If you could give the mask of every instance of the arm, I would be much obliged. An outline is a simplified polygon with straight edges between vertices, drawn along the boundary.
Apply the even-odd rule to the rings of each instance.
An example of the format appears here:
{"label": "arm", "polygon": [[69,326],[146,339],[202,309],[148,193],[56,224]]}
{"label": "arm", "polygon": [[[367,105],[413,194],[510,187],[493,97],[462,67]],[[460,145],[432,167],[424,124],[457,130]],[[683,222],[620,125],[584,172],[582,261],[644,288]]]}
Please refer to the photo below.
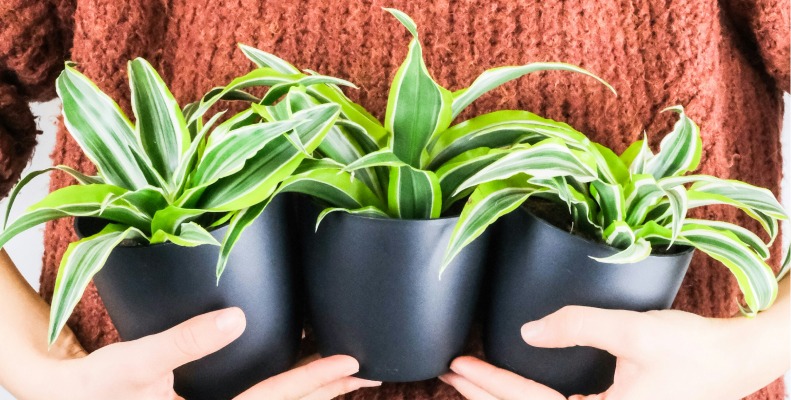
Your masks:
{"label": "arm", "polygon": [[[113,344],[88,355],[80,346],[71,331],[64,329],[55,345],[48,352],[46,338],[49,307],[24,280],[4,250],[0,250],[0,318],[3,322],[0,326],[0,384],[21,399],[71,399],[94,398],[133,399],[179,399],[172,387],[172,370],[179,366],[219,350],[240,336],[245,328],[244,314],[237,308],[226,309],[198,316],[164,332],[134,341]],[[349,377],[360,369],[357,361],[347,356],[335,356],[310,363],[262,382],[239,396],[238,400],[307,398],[314,399],[329,399],[362,387],[376,386],[381,383]]]}
{"label": "arm", "polygon": [[[608,400],[652,399],[703,400],[739,399],[762,388],[791,369],[791,294],[790,281],[787,277],[780,285],[780,291],[774,307],[752,318],[709,319],[685,312],[670,310],[643,313],[572,306],[564,308],[540,320],[526,324],[521,331],[526,342],[536,347],[568,347],[578,345],[595,347],[606,350],[618,357],[616,383],[602,396]],[[562,400],[563,396],[543,386],[470,357],[461,357],[453,362],[450,373],[441,378],[472,400],[511,399]],[[599,400],[601,395],[573,396],[574,400]]]}

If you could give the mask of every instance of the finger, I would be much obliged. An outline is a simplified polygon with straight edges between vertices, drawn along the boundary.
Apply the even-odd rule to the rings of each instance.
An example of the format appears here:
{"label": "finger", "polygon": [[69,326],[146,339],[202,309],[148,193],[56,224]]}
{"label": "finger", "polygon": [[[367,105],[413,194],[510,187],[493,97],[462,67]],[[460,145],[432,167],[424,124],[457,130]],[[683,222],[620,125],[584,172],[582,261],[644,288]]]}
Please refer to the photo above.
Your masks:
{"label": "finger", "polygon": [[539,347],[547,347],[552,348],[578,346],[590,346],[605,350],[616,356],[624,356],[630,353],[631,338],[639,337],[645,320],[644,315],[637,312],[618,310],[609,310],[578,306],[567,306],[552,314],[539,320],[527,323],[522,328],[521,333],[523,338],[528,344]]}
{"label": "finger", "polygon": [[328,400],[333,399],[341,395],[355,391],[361,388],[381,386],[382,382],[376,381],[371,381],[353,377],[346,377],[332,382],[305,396],[300,400]]}
{"label": "finger", "polygon": [[450,369],[454,372],[497,398],[504,399],[520,399],[529,398],[533,400],[565,400],[564,396],[553,390],[536,382],[524,378],[509,371],[495,367],[474,357],[464,356],[455,359],[451,364]]}
{"label": "finger", "polygon": [[359,371],[359,363],[353,358],[342,354],[318,360],[303,366],[270,378],[256,385],[239,396],[236,400],[245,400],[279,398],[302,398],[333,382],[352,375]]}
{"label": "finger", "polygon": [[453,387],[464,397],[469,400],[498,400],[498,399],[460,375],[453,373],[449,373],[439,377],[440,380]]}
{"label": "finger", "polygon": [[222,348],[240,336],[245,328],[245,316],[240,308],[228,308],[195,317],[161,333],[145,337],[135,341],[127,342],[125,348],[127,353],[149,368],[171,371],[177,367],[210,354]]}
{"label": "finger", "polygon": [[295,364],[293,368],[296,368],[301,367],[312,362],[320,359],[322,357],[318,354],[314,354],[300,360]]}

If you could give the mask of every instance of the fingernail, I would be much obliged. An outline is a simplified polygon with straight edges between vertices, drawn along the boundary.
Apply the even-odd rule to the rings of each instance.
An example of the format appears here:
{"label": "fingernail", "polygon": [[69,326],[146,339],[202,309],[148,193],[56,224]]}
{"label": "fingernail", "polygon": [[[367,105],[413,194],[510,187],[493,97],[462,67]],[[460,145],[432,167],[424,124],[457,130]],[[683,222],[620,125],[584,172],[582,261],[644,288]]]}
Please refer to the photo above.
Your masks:
{"label": "fingernail", "polygon": [[464,375],[463,371],[465,370],[465,367],[463,362],[459,362],[458,360],[454,360],[451,364],[450,367],[451,371],[452,371],[460,375]]}
{"label": "fingernail", "polygon": [[217,327],[219,331],[224,332],[231,332],[236,330],[242,324],[243,320],[243,312],[237,308],[232,309],[224,310],[217,315],[215,321]]}
{"label": "fingernail", "polygon": [[382,385],[382,382],[380,381],[375,381],[363,380],[363,381],[360,386],[363,387],[377,387]]}
{"label": "fingernail", "polygon": [[444,376],[446,375],[441,375],[437,378],[441,381],[447,384],[448,384],[448,381],[446,377]]}
{"label": "fingernail", "polygon": [[545,328],[546,323],[542,320],[538,320],[527,323],[521,327],[521,332],[522,338],[526,341],[532,340],[537,338],[541,336]]}
{"label": "fingernail", "polygon": [[355,359],[352,363],[351,361],[347,363],[345,364],[348,364],[344,367],[343,371],[344,375],[351,375],[355,374],[360,371],[359,370],[359,364]]}

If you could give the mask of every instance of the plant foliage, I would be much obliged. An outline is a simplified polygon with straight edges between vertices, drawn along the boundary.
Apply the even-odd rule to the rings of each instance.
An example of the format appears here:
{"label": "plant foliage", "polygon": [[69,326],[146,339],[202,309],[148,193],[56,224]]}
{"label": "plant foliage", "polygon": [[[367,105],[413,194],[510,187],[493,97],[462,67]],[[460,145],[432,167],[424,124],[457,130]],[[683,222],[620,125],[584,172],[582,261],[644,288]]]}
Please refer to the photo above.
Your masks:
{"label": "plant foliage", "polygon": [[[517,146],[510,149],[506,155],[472,174],[467,180],[456,187],[456,192],[475,188],[461,215],[446,253],[445,267],[460,250],[500,217],[516,209],[531,196],[565,204],[571,216],[573,230],[596,238],[622,251],[597,261],[609,263],[633,263],[644,259],[657,250],[665,250],[674,245],[691,246],[719,261],[733,273],[744,295],[743,313],[751,315],[770,306],[777,295],[777,279],[766,261],[770,256],[769,247],[778,233],[778,221],[787,219],[787,215],[771,191],[738,181],[697,174],[686,175],[698,168],[701,158],[702,148],[699,128],[687,115],[681,105],[664,110],[677,113],[679,117],[671,132],[664,137],[656,154],[651,151],[645,138],[634,143],[619,156],[600,144],[586,145],[589,152],[568,154],[572,157],[582,154],[596,158],[594,175],[558,174],[549,178],[539,171],[524,166],[532,158]],[[688,210],[709,205],[726,205],[736,207],[759,222],[768,235],[766,242],[753,232],[732,223],[688,218]],[[566,140],[570,148],[576,148],[577,142]]]}
{"label": "plant foliage", "polygon": [[[105,263],[113,248],[130,239],[149,244],[171,242],[181,246],[216,245],[221,247],[217,267],[218,281],[236,240],[242,232],[263,210],[280,182],[292,174],[309,152],[313,151],[332,128],[341,108],[336,104],[324,104],[305,107],[275,122],[266,122],[248,109],[219,124],[220,112],[204,124],[205,102],[190,105],[182,110],[156,71],[143,58],[129,62],[128,69],[135,123],[130,121],[117,104],[69,63],[57,80],[57,91],[63,103],[64,123],[73,138],[96,167],[99,175],[90,177],[65,166],[35,172],[22,179],[11,194],[0,242],[0,247],[20,232],[47,221],[65,217],[97,217],[110,222],[103,231],[70,244],[64,256],[57,275],[52,304],[48,342],[54,342],[92,277]],[[29,208],[20,218],[8,225],[8,214],[19,191],[33,178],[52,169],[64,171],[76,178],[79,184],[57,190]],[[263,70],[232,82],[232,89],[208,95],[214,99],[237,99],[260,101],[238,89],[264,82],[272,84],[294,80],[303,83],[348,84],[340,79],[295,73],[287,75]],[[230,227],[220,244],[208,231],[227,221]]]}

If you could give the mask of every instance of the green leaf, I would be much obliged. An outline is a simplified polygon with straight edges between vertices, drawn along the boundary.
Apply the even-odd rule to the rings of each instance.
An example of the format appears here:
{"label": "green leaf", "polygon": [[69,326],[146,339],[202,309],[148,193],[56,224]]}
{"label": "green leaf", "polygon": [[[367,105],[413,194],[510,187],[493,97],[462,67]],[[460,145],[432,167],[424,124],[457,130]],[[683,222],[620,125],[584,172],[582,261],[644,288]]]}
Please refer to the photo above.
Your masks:
{"label": "green leaf", "polygon": [[168,185],[169,190],[173,190],[176,185],[172,178],[178,166],[180,157],[188,148],[190,141],[190,136],[184,117],[178,104],[164,82],[152,66],[142,58],[138,58],[128,63],[132,107],[136,120],[137,136],[141,146],[156,171]]}
{"label": "green leaf", "polygon": [[356,209],[372,206],[378,209],[386,209],[385,203],[373,193],[371,189],[359,180],[353,179],[350,173],[342,171],[338,168],[316,167],[294,174],[283,181],[276,193],[286,192],[303,193],[319,199],[337,208]]}
{"label": "green leaf", "polygon": [[390,168],[390,177],[388,191],[388,206],[391,215],[401,219],[431,219],[439,217],[441,210],[441,202],[442,196],[439,181],[436,175],[430,171],[420,170],[408,166]]}
{"label": "green leaf", "polygon": [[[198,207],[211,211],[230,211],[250,207],[262,201],[272,194],[279,183],[291,175],[299,165],[306,155],[293,146],[285,137],[281,136],[270,142],[254,156],[247,160],[243,169],[232,175],[222,178],[208,187],[201,197]],[[310,114],[303,118],[306,122],[295,129],[306,151],[310,152],[314,151],[333,125],[339,113],[339,106],[332,104],[327,104],[303,111]]]}
{"label": "green leaf", "polygon": [[480,236],[486,229],[490,225],[500,218],[516,209],[533,194],[546,190],[529,184],[523,179],[513,179],[509,180],[488,182],[477,187],[473,192],[464,208],[451,236],[440,271],[440,276],[464,247]]}
{"label": "green leaf", "polygon": [[617,95],[614,89],[604,80],[584,69],[570,64],[549,62],[542,63],[532,63],[520,66],[506,66],[490,69],[485,71],[473,82],[471,86],[453,93],[452,118],[456,117],[469,105],[482,95],[495,88],[505,83],[523,76],[532,72],[556,70],[574,72],[583,74],[593,78],[600,82]]}
{"label": "green leaf", "polygon": [[771,268],[763,261],[761,257],[735,235],[729,231],[720,231],[710,227],[691,224],[686,224],[682,230],[682,235],[679,240],[683,239],[693,246],[719,261],[729,269],[734,275],[744,296],[747,307],[744,311],[749,315],[753,315],[759,311],[767,309],[775,300],[778,288],[775,276]]}
{"label": "green leaf", "polygon": [[572,216],[572,230],[576,229],[588,232],[592,232],[601,237],[603,237],[602,227],[598,225],[593,215],[593,211],[598,208],[590,197],[575,188],[564,175],[551,178],[531,178],[527,182],[536,186],[548,189],[547,191],[537,194],[543,198],[550,198],[554,201],[559,201],[568,205],[569,212]]}
{"label": "green leaf", "polygon": [[659,201],[666,193],[661,189],[652,175],[648,174],[634,174],[630,182],[625,187],[626,205],[627,203],[626,222],[632,226],[636,226],[642,223],[645,219],[649,212]]}
{"label": "green leaf", "polygon": [[398,167],[409,166],[393,153],[391,149],[386,148],[375,152],[367,154],[359,159],[347,165],[343,170],[346,172],[351,172],[363,169],[375,167],[380,167],[384,166],[389,167]]}
{"label": "green leaf", "polygon": [[642,238],[636,240],[633,244],[626,249],[607,257],[600,258],[594,257],[589,257],[599,262],[613,264],[629,264],[641,261],[650,256],[652,249],[651,244],[646,240]]}
{"label": "green leaf", "polygon": [[374,206],[361,207],[363,208],[352,209],[336,207],[332,208],[327,208],[322,211],[317,218],[315,226],[315,231],[318,231],[320,224],[327,215],[337,212],[342,212],[354,215],[376,218],[389,218],[389,214]]}
{"label": "green leaf", "polygon": [[163,243],[169,241],[179,246],[188,247],[194,247],[204,245],[211,245],[220,246],[220,244],[206,229],[193,222],[189,222],[181,225],[179,234],[168,233],[162,230],[155,231],[151,238],[150,243]]}
{"label": "green leaf", "polygon": [[125,239],[144,238],[143,233],[134,228],[128,228],[115,225],[109,225],[97,234],[70,244],[64,254],[59,268],[54,287],[48,334],[48,342],[50,346],[54,343],[65,325],[69,316],[80,299],[85,289],[92,278],[103,266],[113,249]]}
{"label": "green leaf", "polygon": [[115,102],[106,95],[86,77],[67,64],[65,70],[61,73],[56,82],[57,92],[63,104],[64,125],[86,155],[97,168],[101,177],[108,183],[132,190],[144,187],[149,183],[144,174],[134,155],[139,148],[131,124]]}
{"label": "green leaf", "polygon": [[633,174],[646,174],[647,163],[654,157],[654,155],[649,147],[647,138],[644,133],[644,139],[633,143],[621,154],[620,158],[623,162],[625,164],[629,166],[629,171]]}
{"label": "green leaf", "polygon": [[52,167],[30,172],[18,182],[8,197],[8,202],[3,224],[3,229],[7,226],[9,217],[14,203],[20,191],[32,180],[41,175],[54,170],[59,170],[68,174],[78,181],[79,183],[84,185],[93,184],[99,184],[103,183],[101,179],[97,177],[89,177],[65,165],[58,165]]}
{"label": "green leaf", "polygon": [[217,285],[219,285],[219,280],[227,265],[228,259],[233,248],[245,229],[257,219],[263,212],[271,199],[267,199],[256,204],[251,207],[240,210],[231,218],[228,229],[221,245],[216,270]]}
{"label": "green leaf", "polygon": [[702,143],[698,126],[692,120],[688,118],[681,106],[677,106],[666,109],[678,113],[680,117],[674,126],[673,131],[664,137],[660,145],[661,151],[645,163],[645,171],[651,174],[658,180],[665,177],[676,176],[697,169],[700,161],[702,149]]}
{"label": "green leaf", "polygon": [[764,260],[770,259],[770,251],[768,246],[754,233],[749,230],[737,225],[726,222],[700,219],[687,218],[684,222],[684,225],[690,225],[703,226],[718,230],[719,231],[726,231],[730,232],[738,238],[743,243],[748,246],[760,256]]}
{"label": "green leaf", "polygon": [[685,186],[676,186],[668,189],[662,188],[660,182],[660,187],[668,200],[672,217],[670,223],[671,224],[672,236],[670,245],[672,245],[675,240],[679,235],[685,219],[688,207],[687,194]]}
{"label": "green leaf", "polygon": [[218,141],[210,138],[203,155],[196,168],[192,178],[191,187],[199,187],[209,185],[220,179],[238,172],[242,169],[246,161],[255,155],[270,142],[305,122],[303,119],[306,114],[302,114],[290,120],[279,122],[260,123],[241,127],[231,131]]}
{"label": "green leaf", "polygon": [[175,235],[182,226],[207,212],[200,209],[185,209],[174,205],[170,205],[156,212],[151,223],[151,230],[154,234],[151,240],[152,243],[159,243],[157,233],[161,232],[168,235]]}
{"label": "green leaf", "polygon": [[[174,175],[174,180],[178,185],[177,195],[181,195],[187,184],[189,175],[194,171],[194,167],[198,159],[198,155],[205,149],[208,133],[216,121],[223,116],[225,111],[216,114],[204,125],[192,140],[188,149],[182,156],[180,160],[179,165]],[[216,132],[219,136],[223,136],[223,133]],[[215,140],[219,140],[217,137]]]}
{"label": "green leaf", "polygon": [[461,154],[441,166],[436,173],[440,183],[441,191],[443,195],[443,211],[448,209],[454,202],[459,200],[464,197],[464,193],[459,193],[454,196],[461,184],[465,182],[483,168],[498,160],[507,154],[507,150],[492,149],[486,148],[477,148]]}
{"label": "green leaf", "polygon": [[481,147],[492,148],[498,148],[523,143],[534,144],[545,139],[554,138],[564,141],[570,148],[580,150],[589,149],[590,141],[585,135],[575,130],[567,124],[543,118],[527,111],[515,110],[503,110],[482,115],[460,123],[449,128],[437,136],[430,143],[428,148],[429,160],[428,168],[433,170],[449,160],[467,151]]}
{"label": "green leaf", "polygon": [[601,211],[599,224],[602,226],[607,227],[617,221],[624,221],[626,213],[626,202],[622,185],[610,184],[597,180],[592,182],[590,187],[591,193],[598,204]]}
{"label": "green leaf", "polygon": [[390,89],[384,125],[393,136],[392,145],[393,152],[403,161],[415,168],[421,168],[421,160],[426,147],[433,135],[446,129],[451,123],[451,108],[452,98],[450,92],[438,85],[430,75],[423,60],[422,49],[412,22],[406,15],[395,10],[387,9],[411,30],[414,37],[409,46],[409,51],[405,60],[397,71]]}
{"label": "green leaf", "polygon": [[630,176],[628,168],[618,156],[610,149],[598,143],[592,143],[593,150],[592,153],[596,162],[599,174],[599,178],[608,183],[615,184],[623,184],[627,182]]}
{"label": "green leaf", "polygon": [[570,150],[562,141],[555,139],[548,139],[532,146],[522,145],[523,147],[512,150],[505,156],[482,169],[476,174],[460,185],[456,192],[487,182],[504,179],[522,173],[540,178],[552,178],[556,176],[569,176],[583,182],[596,179],[597,175],[595,162],[590,155],[582,152]]}
{"label": "green leaf", "polygon": [[614,221],[611,225],[606,228],[603,233],[603,237],[606,243],[614,247],[621,249],[626,249],[634,244],[636,240],[635,234],[630,225],[623,221]]}

